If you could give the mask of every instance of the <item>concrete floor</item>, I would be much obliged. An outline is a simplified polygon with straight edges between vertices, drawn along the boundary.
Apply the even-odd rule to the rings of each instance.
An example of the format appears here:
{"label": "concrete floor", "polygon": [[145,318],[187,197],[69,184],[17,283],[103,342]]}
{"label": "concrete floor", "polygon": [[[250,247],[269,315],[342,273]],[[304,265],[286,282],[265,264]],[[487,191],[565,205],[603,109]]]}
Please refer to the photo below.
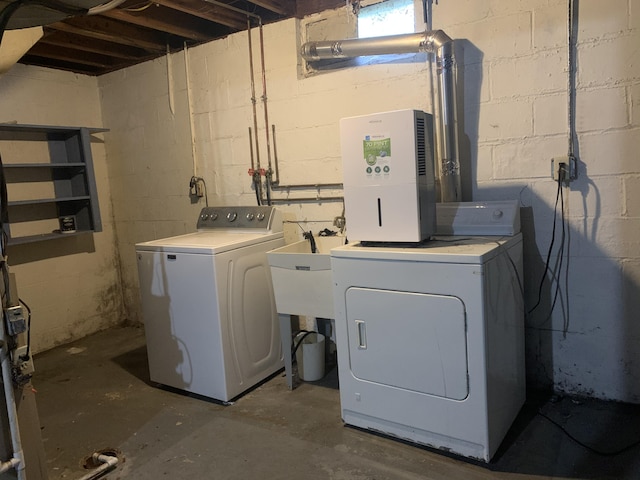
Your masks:
{"label": "concrete floor", "polygon": [[545,403],[529,400],[491,465],[481,465],[345,426],[340,419],[339,395],[335,370],[319,383],[303,383],[296,391],[288,392],[283,375],[277,375],[230,406],[226,406],[153,386],[149,382],[143,329],[129,327],[112,329],[35,356],[35,387],[50,480],[78,478],[88,472],[82,465],[94,450],[119,451],[121,463],[104,478],[111,479],[327,479],[467,479],[589,478],[608,479],[640,479],[640,445],[615,456],[597,455],[577,444],[547,419],[537,414],[540,410],[550,419],[565,427],[572,435],[595,448],[610,453],[640,439],[640,406],[559,397]]}

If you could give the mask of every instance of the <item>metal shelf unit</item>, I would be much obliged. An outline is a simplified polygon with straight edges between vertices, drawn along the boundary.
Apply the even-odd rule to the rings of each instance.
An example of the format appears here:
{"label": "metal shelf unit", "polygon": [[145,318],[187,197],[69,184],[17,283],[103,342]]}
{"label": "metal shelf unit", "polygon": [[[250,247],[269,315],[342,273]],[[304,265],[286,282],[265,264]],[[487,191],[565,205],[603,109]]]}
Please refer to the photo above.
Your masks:
{"label": "metal shelf unit", "polygon": [[[0,155],[6,142],[11,142],[11,158],[7,159],[3,156],[3,167],[9,193],[8,204],[8,221],[3,225],[10,244],[27,243],[102,230],[91,148],[91,134],[109,130],[93,128],[8,124],[0,124]],[[73,233],[63,233],[58,229],[50,229],[51,222],[67,216],[75,216],[76,228]],[[40,223],[50,226],[45,231],[23,234],[12,232],[12,226]],[[26,144],[36,142],[39,154],[32,156]]]}

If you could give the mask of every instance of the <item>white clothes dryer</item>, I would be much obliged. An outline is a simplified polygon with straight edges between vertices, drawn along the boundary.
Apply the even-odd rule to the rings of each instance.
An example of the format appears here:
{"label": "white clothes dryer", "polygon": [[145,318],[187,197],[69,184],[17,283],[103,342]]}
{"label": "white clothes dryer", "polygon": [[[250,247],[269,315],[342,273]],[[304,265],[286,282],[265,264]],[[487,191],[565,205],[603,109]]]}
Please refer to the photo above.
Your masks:
{"label": "white clothes dryer", "polygon": [[[522,292],[522,236],[517,233],[511,236],[481,237],[458,236],[442,237],[418,246],[368,246],[349,244],[331,250],[342,419],[345,423],[480,460],[490,461],[525,401],[524,336],[524,318]],[[462,224],[469,230],[472,218]]]}
{"label": "white clothes dryer", "polygon": [[283,364],[278,321],[266,252],[284,245],[281,213],[273,207],[258,206],[254,207],[207,207],[202,210],[194,233],[136,244],[139,278],[150,374],[150,378],[154,382],[226,402],[234,398],[281,369]]}

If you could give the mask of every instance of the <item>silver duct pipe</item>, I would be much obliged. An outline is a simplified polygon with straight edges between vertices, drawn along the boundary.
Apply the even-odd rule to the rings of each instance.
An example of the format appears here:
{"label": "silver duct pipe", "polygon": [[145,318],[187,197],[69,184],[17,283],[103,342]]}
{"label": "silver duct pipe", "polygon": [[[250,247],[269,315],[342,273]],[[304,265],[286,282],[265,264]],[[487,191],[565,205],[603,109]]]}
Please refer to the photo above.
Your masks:
{"label": "silver duct pipe", "polygon": [[462,200],[461,192],[460,165],[458,155],[457,113],[455,79],[455,62],[453,50],[453,40],[441,30],[418,33],[359,39],[350,39],[331,41],[307,42],[301,48],[301,56],[307,61],[377,55],[426,52],[436,54],[439,77],[438,115],[440,123],[439,153],[440,157],[439,166],[440,178],[441,202],[457,202]]}

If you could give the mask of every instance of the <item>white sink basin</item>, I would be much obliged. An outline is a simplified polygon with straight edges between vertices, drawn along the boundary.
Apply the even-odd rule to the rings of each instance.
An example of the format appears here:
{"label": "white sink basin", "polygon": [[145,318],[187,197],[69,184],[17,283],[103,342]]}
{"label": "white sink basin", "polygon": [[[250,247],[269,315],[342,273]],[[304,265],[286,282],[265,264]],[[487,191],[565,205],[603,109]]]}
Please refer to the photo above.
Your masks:
{"label": "white sink basin", "polygon": [[268,261],[270,266],[277,311],[282,314],[302,315],[312,317],[334,319],[333,290],[330,257],[330,249],[344,244],[344,237],[314,237],[318,252],[312,254],[309,240],[299,241],[271,251],[267,253]]}

